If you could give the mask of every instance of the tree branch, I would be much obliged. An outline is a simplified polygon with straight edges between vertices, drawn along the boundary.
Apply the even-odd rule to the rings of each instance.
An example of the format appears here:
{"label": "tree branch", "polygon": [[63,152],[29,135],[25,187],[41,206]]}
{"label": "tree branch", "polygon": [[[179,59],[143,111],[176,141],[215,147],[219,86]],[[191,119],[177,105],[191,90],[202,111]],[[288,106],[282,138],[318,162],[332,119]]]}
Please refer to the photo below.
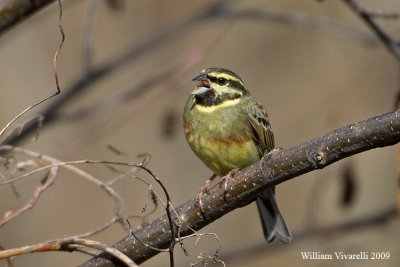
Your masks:
{"label": "tree branch", "polygon": [[55,0],[34,0],[36,1],[28,0],[7,0],[5,5],[0,5],[0,35],[6,30],[10,28],[15,24],[19,22],[33,14]]}
{"label": "tree branch", "polygon": [[[193,233],[193,230],[198,230],[211,223],[234,209],[247,205],[253,201],[255,196],[267,188],[314,170],[323,168],[335,162],[358,153],[375,148],[393,145],[400,141],[400,111],[394,111],[341,128],[306,142],[297,146],[264,156],[261,160],[235,174],[230,182],[228,191],[225,195],[223,186],[214,185],[204,197],[204,215],[203,217],[194,197],[176,209],[180,222],[179,235],[185,236]],[[144,244],[161,249],[168,248],[172,242],[167,215],[164,215],[150,224],[144,226],[136,231],[133,236],[128,236],[113,246],[127,255],[135,262],[139,264],[159,253]],[[102,253],[80,266],[82,267],[95,266],[122,266],[121,262],[106,254]],[[177,216],[173,215],[175,221]],[[141,242],[135,239],[139,238]]]}
{"label": "tree branch", "polygon": [[400,60],[400,41],[394,39],[390,36],[373,20],[373,16],[366,12],[364,12],[364,8],[355,0],[344,0],[354,12],[356,12],[364,22],[375,34],[392,54],[399,60]]}

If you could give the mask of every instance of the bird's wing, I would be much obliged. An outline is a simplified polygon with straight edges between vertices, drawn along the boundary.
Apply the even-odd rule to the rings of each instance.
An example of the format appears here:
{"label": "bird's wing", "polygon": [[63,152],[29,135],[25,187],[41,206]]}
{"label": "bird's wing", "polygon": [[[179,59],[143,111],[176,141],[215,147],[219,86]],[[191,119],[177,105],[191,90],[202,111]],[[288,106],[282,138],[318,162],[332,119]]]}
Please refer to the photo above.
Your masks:
{"label": "bird's wing", "polygon": [[269,122],[268,116],[266,112],[263,108],[262,105],[252,99],[250,100],[254,102],[250,105],[247,105],[248,120],[250,127],[252,139],[256,145],[259,150],[261,157],[273,149],[275,145],[274,142],[274,138],[270,123]]}

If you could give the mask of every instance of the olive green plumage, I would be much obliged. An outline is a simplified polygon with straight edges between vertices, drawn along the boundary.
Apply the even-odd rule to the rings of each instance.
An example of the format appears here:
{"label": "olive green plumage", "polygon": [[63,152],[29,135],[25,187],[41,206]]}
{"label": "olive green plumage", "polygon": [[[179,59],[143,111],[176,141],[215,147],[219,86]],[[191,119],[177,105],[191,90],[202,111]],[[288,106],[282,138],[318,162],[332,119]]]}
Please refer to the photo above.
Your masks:
{"label": "olive green plumage", "polygon": [[[185,135],[190,147],[203,163],[216,174],[222,177],[232,170],[246,167],[257,161],[264,155],[274,148],[274,138],[267,114],[259,103],[255,101],[239,76],[231,71],[220,68],[208,68],[192,80],[200,82],[190,94],[185,107],[183,116]],[[290,242],[291,236],[275,203],[273,189],[269,189],[256,198],[263,225],[264,233],[268,241],[272,241],[276,235],[285,242]]]}

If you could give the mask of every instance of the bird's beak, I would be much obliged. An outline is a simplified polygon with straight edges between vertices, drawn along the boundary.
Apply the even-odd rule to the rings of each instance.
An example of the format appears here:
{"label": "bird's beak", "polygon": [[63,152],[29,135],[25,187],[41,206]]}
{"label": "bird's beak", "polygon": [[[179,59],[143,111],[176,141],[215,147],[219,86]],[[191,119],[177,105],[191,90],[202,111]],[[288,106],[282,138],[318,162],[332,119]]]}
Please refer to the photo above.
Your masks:
{"label": "bird's beak", "polygon": [[189,94],[198,95],[199,95],[209,91],[210,90],[211,90],[210,88],[206,87],[197,86],[195,90],[194,90]]}
{"label": "bird's beak", "polygon": [[206,77],[207,76],[203,73],[199,75],[192,79],[192,81],[197,81],[204,80]]}
{"label": "bird's beak", "polygon": [[195,90],[194,90],[190,93],[194,95],[199,95],[204,93],[210,90],[211,90],[209,81],[206,79],[206,75],[205,74],[201,74],[192,79],[194,81],[201,81],[200,85],[196,86]]}

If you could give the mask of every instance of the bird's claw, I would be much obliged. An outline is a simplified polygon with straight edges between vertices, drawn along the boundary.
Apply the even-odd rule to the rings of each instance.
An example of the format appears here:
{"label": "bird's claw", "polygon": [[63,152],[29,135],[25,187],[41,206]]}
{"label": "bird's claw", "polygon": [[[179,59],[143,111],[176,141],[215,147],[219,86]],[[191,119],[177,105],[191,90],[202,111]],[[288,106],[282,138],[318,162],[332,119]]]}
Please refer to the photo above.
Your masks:
{"label": "bird's claw", "polygon": [[200,210],[204,217],[204,209],[203,196],[207,193],[211,183],[215,178],[216,176],[216,174],[213,174],[209,179],[205,181],[199,191],[196,196],[196,202],[199,204]]}
{"label": "bird's claw", "polygon": [[282,153],[283,149],[282,147],[275,147],[275,148],[268,152],[265,156],[266,159],[270,159],[272,156],[276,156]]}
{"label": "bird's claw", "polygon": [[228,184],[229,180],[233,178],[233,176],[241,169],[234,169],[230,171],[229,172],[229,173],[223,177],[221,178],[220,187],[223,182],[224,184],[224,199],[226,202],[226,195],[228,191]]}
{"label": "bird's claw", "polygon": [[[205,181],[196,196],[196,202],[199,204],[200,210],[203,216],[205,216],[204,213],[204,209],[203,196],[207,193],[211,183],[215,179],[217,175],[213,174],[209,179]],[[218,186],[221,186],[223,182],[224,186],[224,199],[226,202],[226,195],[228,191],[228,184],[229,180],[241,169],[234,169],[230,171],[229,172],[229,173],[223,177],[222,177],[221,181]]]}

